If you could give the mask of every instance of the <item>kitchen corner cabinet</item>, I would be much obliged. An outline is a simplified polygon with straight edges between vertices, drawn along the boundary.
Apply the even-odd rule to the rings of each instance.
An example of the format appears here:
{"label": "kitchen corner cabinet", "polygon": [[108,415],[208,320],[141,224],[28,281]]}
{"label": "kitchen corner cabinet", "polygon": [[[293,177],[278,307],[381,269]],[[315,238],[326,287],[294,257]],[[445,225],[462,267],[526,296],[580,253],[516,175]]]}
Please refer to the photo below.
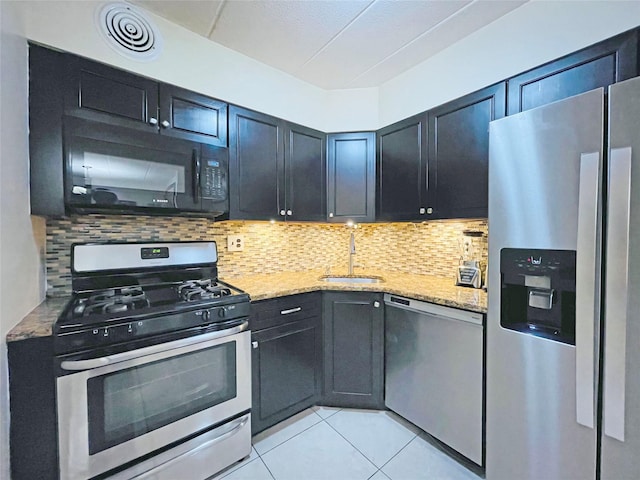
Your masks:
{"label": "kitchen corner cabinet", "polygon": [[325,133],[297,125],[257,112],[232,106],[229,111],[230,167],[230,219],[265,220],[277,219],[288,220],[325,220]]}
{"label": "kitchen corner cabinet", "polygon": [[384,346],[384,315],[382,294],[363,292],[323,292],[324,381],[323,404],[331,406],[361,408],[384,409],[384,382],[383,378]]}
{"label": "kitchen corner cabinet", "polygon": [[358,132],[327,134],[327,221],[332,222],[375,222],[375,132]]}
{"label": "kitchen corner cabinet", "polygon": [[87,119],[138,130],[153,132],[217,146],[227,146],[227,104],[218,100],[174,86],[162,83],[73,55],[67,54],[65,58],[65,114]]}
{"label": "kitchen corner cabinet", "polygon": [[488,205],[489,122],[505,116],[506,90],[505,82],[501,82],[428,111],[428,172],[429,201],[427,217],[441,219],[487,217]]}
{"label": "kitchen corner cabinet", "polygon": [[508,80],[508,115],[514,114],[591,90],[638,76],[638,31],[634,30],[614,37],[521,74]]}
{"label": "kitchen corner cabinet", "polygon": [[377,132],[376,199],[376,219],[384,221],[398,221],[425,220],[427,216],[428,201],[427,178],[427,114],[423,113],[388,126]]}
{"label": "kitchen corner cabinet", "polygon": [[252,303],[250,322],[252,336],[252,434],[257,433],[319,402],[322,386],[322,338],[321,299],[319,291]]}

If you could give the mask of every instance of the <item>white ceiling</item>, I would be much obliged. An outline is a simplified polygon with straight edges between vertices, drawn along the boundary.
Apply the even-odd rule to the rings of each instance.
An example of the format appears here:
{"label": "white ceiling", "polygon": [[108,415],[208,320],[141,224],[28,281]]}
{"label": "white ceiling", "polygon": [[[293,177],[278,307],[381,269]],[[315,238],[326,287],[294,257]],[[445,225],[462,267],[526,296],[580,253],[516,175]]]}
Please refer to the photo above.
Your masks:
{"label": "white ceiling", "polygon": [[529,0],[197,0],[133,0],[133,3],[165,18],[213,41],[324,89],[376,87],[405,71],[520,6]]}

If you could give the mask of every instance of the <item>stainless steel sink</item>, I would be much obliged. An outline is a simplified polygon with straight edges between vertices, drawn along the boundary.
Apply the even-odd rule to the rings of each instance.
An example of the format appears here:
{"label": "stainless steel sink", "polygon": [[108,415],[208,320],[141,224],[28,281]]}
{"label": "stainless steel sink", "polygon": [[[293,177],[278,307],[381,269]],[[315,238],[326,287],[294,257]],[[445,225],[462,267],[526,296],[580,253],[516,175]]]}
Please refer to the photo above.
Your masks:
{"label": "stainless steel sink", "polygon": [[330,276],[324,276],[319,279],[326,282],[347,283],[366,283],[364,284],[373,283],[380,283],[384,281],[381,277],[365,276]]}

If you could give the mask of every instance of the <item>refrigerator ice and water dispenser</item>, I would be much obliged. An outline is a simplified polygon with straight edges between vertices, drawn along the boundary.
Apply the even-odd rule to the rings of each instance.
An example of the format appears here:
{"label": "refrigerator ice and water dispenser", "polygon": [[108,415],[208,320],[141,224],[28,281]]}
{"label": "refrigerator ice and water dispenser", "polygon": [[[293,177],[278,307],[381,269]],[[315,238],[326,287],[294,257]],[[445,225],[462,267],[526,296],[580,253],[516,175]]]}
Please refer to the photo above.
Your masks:
{"label": "refrigerator ice and water dispenser", "polygon": [[575,303],[576,281],[576,252],[568,250],[551,250],[502,248],[500,257],[501,277],[501,305],[500,324],[504,328],[547,338],[575,346]]}

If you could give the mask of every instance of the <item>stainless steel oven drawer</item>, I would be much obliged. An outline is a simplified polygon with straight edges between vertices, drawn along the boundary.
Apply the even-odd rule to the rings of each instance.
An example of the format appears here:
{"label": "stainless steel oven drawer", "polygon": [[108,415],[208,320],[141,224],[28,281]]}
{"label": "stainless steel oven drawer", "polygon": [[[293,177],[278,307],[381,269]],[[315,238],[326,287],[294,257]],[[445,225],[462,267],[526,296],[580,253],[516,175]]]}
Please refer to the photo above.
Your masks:
{"label": "stainless steel oven drawer", "polygon": [[251,415],[247,414],[226,424],[205,433],[141,463],[110,477],[110,480],[127,480],[131,479],[148,480],[174,480],[187,477],[191,480],[204,480],[236,462],[250,455],[251,449]]}

